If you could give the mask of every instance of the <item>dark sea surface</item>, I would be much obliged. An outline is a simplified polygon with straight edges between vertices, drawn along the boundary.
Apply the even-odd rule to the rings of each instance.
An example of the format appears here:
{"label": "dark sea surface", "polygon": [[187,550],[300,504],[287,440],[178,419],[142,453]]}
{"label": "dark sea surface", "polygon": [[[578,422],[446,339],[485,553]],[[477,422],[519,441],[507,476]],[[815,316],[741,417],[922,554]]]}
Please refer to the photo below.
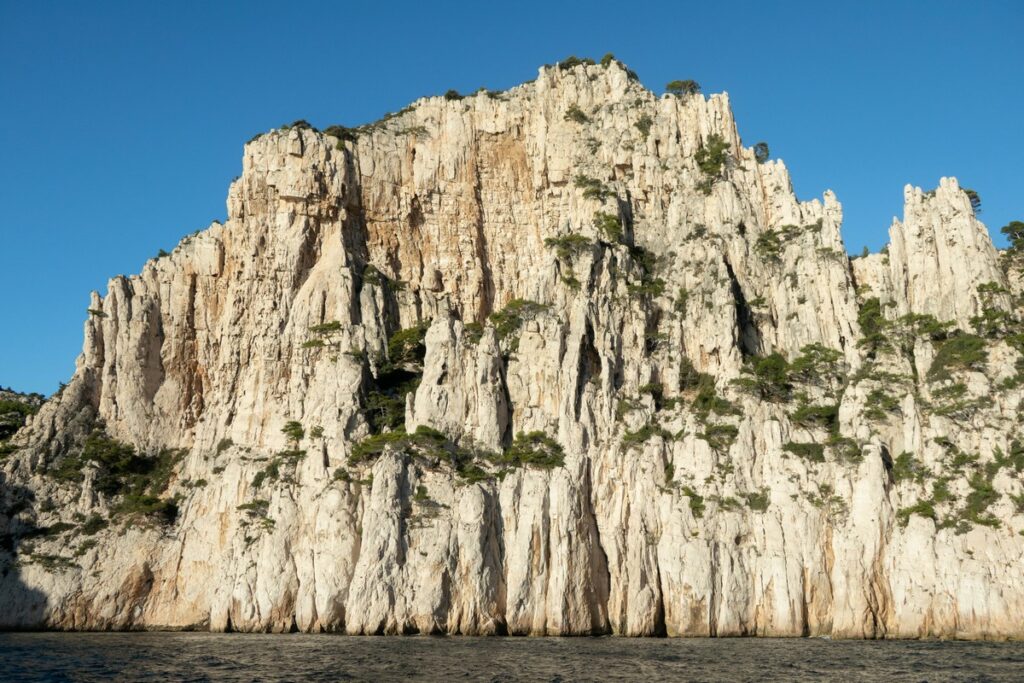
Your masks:
{"label": "dark sea surface", "polygon": [[696,639],[355,637],[324,635],[264,635],[177,633],[0,633],[0,679],[20,681],[504,681],[776,681],[1024,681],[1024,643],[881,641],[832,641],[817,639]]}

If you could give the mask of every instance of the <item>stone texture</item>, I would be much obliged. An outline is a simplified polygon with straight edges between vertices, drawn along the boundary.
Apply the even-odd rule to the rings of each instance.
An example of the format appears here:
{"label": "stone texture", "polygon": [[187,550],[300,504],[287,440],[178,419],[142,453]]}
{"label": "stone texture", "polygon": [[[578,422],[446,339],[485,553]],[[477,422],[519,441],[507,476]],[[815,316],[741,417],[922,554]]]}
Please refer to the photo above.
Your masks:
{"label": "stone texture", "polygon": [[[1024,611],[1024,519],[1012,497],[1022,493],[1021,473],[1005,465],[993,477],[992,526],[945,527],[939,522],[971,494],[970,476],[1020,440],[1021,388],[1000,388],[1021,355],[1009,344],[993,340],[986,365],[962,371],[967,396],[986,400],[966,417],[932,411],[940,385],[924,381],[936,348],[918,339],[912,352],[872,358],[861,343],[860,306],[869,293],[890,304],[887,317],[926,312],[966,330],[983,306],[976,287],[989,281],[1009,286],[988,236],[954,179],[943,179],[932,196],[908,187],[904,220],[893,223],[889,253],[849,261],[840,234],[842,210],[834,195],[800,203],[781,160],[758,164],[739,138],[726,95],[655,98],[616,64],[541,69],[537,80],[496,95],[423,99],[347,141],[303,128],[272,131],[245,145],[242,174],[228,191],[228,220],[196,234],[134,276],[111,279],[105,297],[94,294],[75,376],[13,439],[20,449],[3,461],[1,528],[9,531],[115,512],[87,469],[81,482],[58,482],[45,471],[75,449],[96,419],[115,437],[141,450],[185,449],[168,491],[182,497],[173,526],[118,521],[86,540],[79,530],[40,538],[7,562],[0,584],[0,625],[86,629],[145,628],[372,633],[723,635],[1020,638]],[[463,446],[500,452],[520,432],[544,431],[563,445],[566,464],[551,470],[523,467],[475,483],[396,444],[370,463],[347,465],[354,444],[371,432],[362,407],[391,334],[429,320],[421,384],[406,400],[406,425],[435,427]],[[756,399],[734,388],[745,358],[777,352],[792,360],[810,343],[836,350],[849,380],[841,394],[822,377],[801,387],[813,403],[837,402],[839,429],[860,454],[843,459],[833,445],[819,464],[788,452],[786,443],[827,442],[828,432],[792,419],[793,407]],[[946,482],[956,496],[935,517],[898,514],[928,497],[926,483],[894,480],[893,461],[906,450],[936,477],[948,472],[950,445],[979,459]],[[255,478],[288,443],[280,429],[291,419],[306,426],[305,457],[259,487]],[[706,372],[741,414],[704,417],[692,404],[692,371]],[[732,144],[722,178],[703,194],[695,154],[715,134]],[[487,317],[518,298],[546,305],[509,338],[501,339]],[[622,218],[623,243],[610,240],[594,224],[599,210]],[[571,235],[590,240],[566,259],[544,241]],[[722,446],[710,435],[718,424],[736,427],[735,442]],[[580,175],[603,183],[607,196],[586,196]],[[899,406],[872,418],[882,388]],[[340,322],[318,347],[311,327]],[[658,428],[636,446],[622,439],[646,426]],[[992,304],[1019,316],[1009,293]],[[589,119],[581,124],[565,117],[573,105]],[[69,565],[47,566],[45,556],[67,557]]]}

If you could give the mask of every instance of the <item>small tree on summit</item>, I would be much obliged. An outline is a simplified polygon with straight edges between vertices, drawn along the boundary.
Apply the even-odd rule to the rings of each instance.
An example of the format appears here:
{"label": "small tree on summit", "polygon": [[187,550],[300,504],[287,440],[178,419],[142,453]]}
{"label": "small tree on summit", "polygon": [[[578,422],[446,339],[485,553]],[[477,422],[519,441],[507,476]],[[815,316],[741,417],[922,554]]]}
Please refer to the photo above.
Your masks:
{"label": "small tree on summit", "polygon": [[687,79],[688,80],[676,80],[669,82],[666,86],[666,91],[670,94],[678,96],[698,94],[701,92],[700,86],[696,81]]}
{"label": "small tree on summit", "polygon": [[767,143],[762,141],[755,144],[753,148],[755,159],[759,164],[765,163],[770,157],[770,152]]}

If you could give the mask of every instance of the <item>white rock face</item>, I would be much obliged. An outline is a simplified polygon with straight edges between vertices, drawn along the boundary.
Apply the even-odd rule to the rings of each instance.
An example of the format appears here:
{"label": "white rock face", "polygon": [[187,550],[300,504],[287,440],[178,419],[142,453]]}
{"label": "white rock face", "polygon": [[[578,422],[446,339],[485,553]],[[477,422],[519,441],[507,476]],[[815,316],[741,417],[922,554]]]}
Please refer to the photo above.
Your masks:
{"label": "white rock face", "polygon": [[[849,261],[840,234],[842,210],[834,195],[799,203],[780,160],[761,164],[741,144],[726,95],[657,98],[616,64],[541,69],[537,80],[500,94],[426,99],[346,140],[301,128],[272,131],[245,145],[242,174],[229,188],[227,221],[196,234],[134,276],[111,279],[106,296],[93,295],[75,377],[13,439],[18,449],[1,462],[0,627],[143,628],[374,633],[712,635],[1017,638],[1024,635],[1024,464],[1019,275],[1008,274],[955,179],[944,179],[932,196],[908,187],[904,220],[893,224],[889,252]],[[173,524],[145,514],[147,502],[110,489],[108,464],[75,461],[94,426],[142,453],[181,449],[155,495],[178,500]],[[517,463],[517,435],[538,432],[559,443],[564,455],[556,467]],[[718,178],[708,178],[695,157],[717,135],[730,145]],[[403,332],[422,324],[423,358],[401,359]],[[751,367],[774,358],[794,363],[782,374],[751,382]],[[403,405],[407,438],[379,434],[385,415],[401,419]],[[952,326],[934,334],[906,314],[929,315]],[[306,428],[297,445],[281,431],[290,420]],[[995,327],[974,338],[974,319],[987,313]],[[419,379],[407,396],[397,381]]]}

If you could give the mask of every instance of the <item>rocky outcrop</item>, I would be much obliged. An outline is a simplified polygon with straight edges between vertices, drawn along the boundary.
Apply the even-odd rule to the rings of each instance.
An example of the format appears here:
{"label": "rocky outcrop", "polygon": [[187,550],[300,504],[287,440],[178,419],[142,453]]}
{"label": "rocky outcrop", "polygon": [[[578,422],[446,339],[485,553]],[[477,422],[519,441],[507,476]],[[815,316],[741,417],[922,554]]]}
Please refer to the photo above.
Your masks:
{"label": "rocky outcrop", "polygon": [[842,209],[834,195],[800,203],[781,160],[762,163],[740,141],[726,95],[653,96],[618,62],[543,67],[536,81],[499,93],[423,99],[369,127],[318,131],[301,124],[269,132],[245,145],[242,175],[230,185],[227,221],[193,235],[137,275],[111,279],[106,296],[93,295],[75,377],[12,439],[17,448],[2,462],[0,528],[5,530],[0,626],[84,629],[145,628],[372,633],[725,635],[1020,638],[1024,599],[1021,294],[955,180],[945,178],[932,196],[908,187],[904,221],[894,223],[888,252],[850,261],[841,238]]}

